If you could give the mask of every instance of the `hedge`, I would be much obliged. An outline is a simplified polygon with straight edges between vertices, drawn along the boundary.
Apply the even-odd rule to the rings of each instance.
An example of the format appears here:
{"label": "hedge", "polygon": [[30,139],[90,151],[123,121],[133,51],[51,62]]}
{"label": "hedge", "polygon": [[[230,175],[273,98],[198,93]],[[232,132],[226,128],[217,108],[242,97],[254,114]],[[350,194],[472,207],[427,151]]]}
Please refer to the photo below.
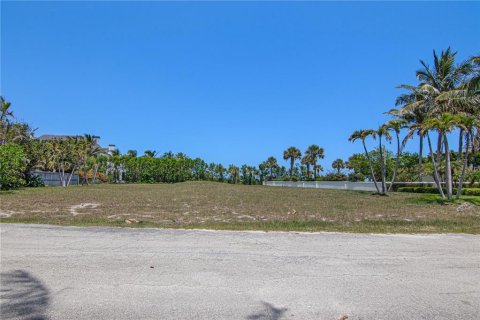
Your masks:
{"label": "hedge", "polygon": [[[438,188],[434,187],[401,187],[396,191],[400,192],[421,193],[433,194],[437,194],[438,192]],[[480,188],[462,188],[462,190],[461,194],[463,195],[480,196]],[[458,189],[454,189],[453,191],[454,195]],[[445,188],[444,191],[446,192]]]}

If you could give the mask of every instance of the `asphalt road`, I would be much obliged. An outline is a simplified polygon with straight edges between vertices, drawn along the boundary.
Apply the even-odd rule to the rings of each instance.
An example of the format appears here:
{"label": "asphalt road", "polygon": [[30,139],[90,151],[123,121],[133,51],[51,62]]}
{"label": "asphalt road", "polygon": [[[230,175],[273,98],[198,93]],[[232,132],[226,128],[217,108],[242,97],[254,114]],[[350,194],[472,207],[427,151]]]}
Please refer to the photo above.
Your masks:
{"label": "asphalt road", "polygon": [[263,319],[337,319],[342,315],[348,315],[350,319],[480,319],[480,237],[469,235],[377,235],[322,233],[232,232],[142,229],[86,228],[1,224],[1,319]]}

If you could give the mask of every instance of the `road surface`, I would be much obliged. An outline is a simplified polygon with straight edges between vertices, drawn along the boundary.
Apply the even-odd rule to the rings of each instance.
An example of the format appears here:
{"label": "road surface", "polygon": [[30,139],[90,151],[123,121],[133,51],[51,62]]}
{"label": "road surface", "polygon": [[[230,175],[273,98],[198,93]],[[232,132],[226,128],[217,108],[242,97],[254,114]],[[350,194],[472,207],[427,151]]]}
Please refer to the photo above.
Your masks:
{"label": "road surface", "polygon": [[326,233],[236,232],[146,229],[88,228],[1,224],[1,319],[251,319],[255,320],[306,319],[336,319],[345,314],[352,319],[429,319],[480,319],[480,237],[471,235],[381,235]]}

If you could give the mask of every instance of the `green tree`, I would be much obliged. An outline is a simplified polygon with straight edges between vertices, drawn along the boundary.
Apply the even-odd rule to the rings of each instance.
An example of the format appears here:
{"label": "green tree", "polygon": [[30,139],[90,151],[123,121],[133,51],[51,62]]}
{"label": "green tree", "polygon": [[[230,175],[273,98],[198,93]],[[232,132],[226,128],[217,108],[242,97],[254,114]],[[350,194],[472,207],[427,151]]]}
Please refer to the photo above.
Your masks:
{"label": "green tree", "polygon": [[380,126],[376,133],[377,133],[379,144],[380,157],[381,171],[381,178],[382,194],[385,194],[387,192],[386,185],[386,160],[387,162],[386,151],[385,146],[382,145],[382,141],[384,136],[387,141],[391,141],[391,138],[388,127],[384,125]]}
{"label": "green tree", "polygon": [[227,170],[227,171],[229,175],[229,182],[235,184],[239,182],[240,176],[240,168],[232,164],[230,164]]}
{"label": "green tree", "polygon": [[388,191],[391,191],[396,178],[399,164],[404,143],[400,143],[400,131],[406,126],[407,122],[406,120],[391,120],[385,124],[385,128],[389,130],[393,130],[395,133],[397,145],[397,151],[394,171],[393,175]]}
{"label": "green tree", "polygon": [[145,150],[144,153],[144,157],[153,158],[157,155],[157,151],[153,150]]}
{"label": "green tree", "polygon": [[297,148],[292,146],[285,150],[283,154],[283,159],[285,160],[289,160],[290,162],[290,176],[294,175],[293,174],[293,169],[295,161],[296,160],[300,159],[302,155],[300,150]]}
{"label": "green tree", "polygon": [[137,151],[135,150],[128,150],[126,153],[127,156],[130,157],[137,157]]}
{"label": "green tree", "polygon": [[459,126],[459,122],[461,121],[458,116],[453,115],[449,113],[443,113],[441,116],[434,118],[427,119],[423,125],[423,129],[427,131],[432,130],[436,130],[442,137],[444,145],[445,150],[446,166],[445,170],[446,176],[447,197],[450,201],[452,198],[453,188],[452,171],[451,158],[451,154],[447,136],[448,132],[449,133]]}
{"label": "green tree", "polygon": [[25,155],[21,146],[15,144],[7,143],[9,144],[0,145],[0,190],[16,189],[25,185],[24,173],[26,166]]}
{"label": "green tree", "polygon": [[380,191],[374,172],[373,164],[369,153],[367,149],[365,141],[367,137],[371,136],[374,140],[377,134],[375,130],[368,129],[370,130],[360,130],[354,131],[348,140],[352,142],[356,142],[355,141],[360,139],[362,142],[364,149],[365,155],[368,161],[371,173],[371,176],[375,186],[378,193],[380,193]]}
{"label": "green tree", "polygon": [[341,159],[340,158],[335,160],[332,163],[332,168],[336,170],[338,175],[339,174],[340,174],[342,169],[345,169],[346,167],[346,166],[345,162]]}
{"label": "green tree", "polygon": [[278,163],[276,158],[272,156],[270,156],[265,162],[265,168],[270,170],[270,178],[272,179],[274,176],[274,170],[278,169],[279,167]]}
{"label": "green tree", "polygon": [[307,154],[303,156],[301,160],[301,164],[306,166],[306,169],[305,176],[308,178],[312,177],[310,175],[311,172],[310,169],[310,165],[312,165],[314,161],[312,156]]}
{"label": "green tree", "polygon": [[324,149],[315,144],[311,144],[307,149],[305,153],[307,155],[308,155],[311,160],[311,163],[310,163],[313,167],[314,179],[316,180],[318,173],[320,167],[317,164],[318,159],[323,159],[324,157]]}

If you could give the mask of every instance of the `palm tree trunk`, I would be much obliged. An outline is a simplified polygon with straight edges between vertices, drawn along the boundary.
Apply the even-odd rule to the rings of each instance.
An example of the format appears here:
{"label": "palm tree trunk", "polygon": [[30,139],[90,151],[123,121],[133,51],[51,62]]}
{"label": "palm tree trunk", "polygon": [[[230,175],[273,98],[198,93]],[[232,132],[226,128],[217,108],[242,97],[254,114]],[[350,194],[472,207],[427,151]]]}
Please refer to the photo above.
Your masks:
{"label": "palm tree trunk", "polygon": [[420,136],[419,153],[419,168],[418,166],[419,174],[419,182],[423,181],[422,180],[423,172],[423,136]]}
{"label": "palm tree trunk", "polygon": [[427,132],[427,138],[429,147],[430,155],[433,167],[435,179],[434,179],[436,183],[437,187],[442,198],[443,200],[445,197],[442,187],[439,177],[438,170],[437,171],[436,161],[434,156],[431,142],[429,134]]}
{"label": "palm tree trunk", "polygon": [[62,161],[59,172],[60,174],[60,176],[62,187],[66,187],[65,174],[64,164]]}
{"label": "palm tree trunk", "polygon": [[371,159],[367,149],[364,141],[362,140],[363,145],[365,152],[370,168],[372,176],[373,181],[376,189],[378,194],[379,193],[380,193],[379,187],[378,186],[377,181],[374,174],[374,171]]}
{"label": "palm tree trunk", "polygon": [[313,167],[314,179],[316,182],[317,174],[317,170],[316,159],[313,163]]}
{"label": "palm tree trunk", "polygon": [[92,183],[95,184],[96,182],[96,178],[98,170],[99,165],[97,163],[94,167],[93,175],[93,179]]}
{"label": "palm tree trunk", "polygon": [[466,168],[468,163],[468,157],[469,143],[469,139],[470,135],[468,132],[466,135],[466,144],[464,160],[461,177],[459,183],[456,195],[456,199],[458,200],[460,198],[461,192],[463,186],[465,175]]}
{"label": "palm tree trunk", "polygon": [[[441,163],[442,151],[442,138],[443,138],[441,133],[439,133],[438,136],[437,144],[437,148],[436,163],[437,167],[439,167]],[[439,175],[440,180],[438,181],[442,182],[442,177]]]}
{"label": "palm tree trunk", "polygon": [[294,159],[293,156],[290,161],[290,176],[294,175],[293,174]]}
{"label": "palm tree trunk", "polygon": [[444,135],[444,142],[446,158],[446,173],[447,193],[447,197],[450,201],[452,198],[452,178],[451,165],[450,152],[448,142],[446,135],[445,133]]}
{"label": "palm tree trunk", "polygon": [[400,155],[401,153],[401,149],[400,140],[398,132],[396,132],[397,146],[397,157],[395,162],[395,166],[392,178],[391,183],[388,189],[388,193],[389,192],[392,190],[395,180],[399,164]]}
{"label": "palm tree trunk", "polygon": [[67,186],[69,186],[71,181],[71,179],[73,175],[76,168],[76,165],[74,165],[68,179],[66,187]]}
{"label": "palm tree trunk", "polygon": [[385,194],[386,190],[385,175],[385,167],[383,150],[382,143],[382,138],[383,137],[379,136],[379,146],[380,154],[381,172],[381,178],[382,194]]}
{"label": "palm tree trunk", "polygon": [[85,185],[89,185],[88,180],[87,173],[86,162],[85,160],[83,167],[84,177],[84,182],[87,184]]}
{"label": "palm tree trunk", "polygon": [[459,136],[459,141],[458,152],[457,159],[459,160],[463,158],[463,142],[464,130],[462,129],[460,129]]}

